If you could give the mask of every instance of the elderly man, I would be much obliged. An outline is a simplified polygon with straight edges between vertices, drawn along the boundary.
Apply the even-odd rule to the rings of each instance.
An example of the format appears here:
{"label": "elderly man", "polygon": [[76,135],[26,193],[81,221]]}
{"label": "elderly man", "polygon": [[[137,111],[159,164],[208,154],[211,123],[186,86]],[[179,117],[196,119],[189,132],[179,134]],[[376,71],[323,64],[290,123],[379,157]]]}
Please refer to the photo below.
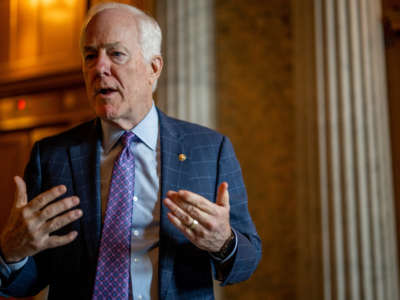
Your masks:
{"label": "elderly man", "polygon": [[213,299],[213,277],[224,285],[246,280],[254,271],[261,257],[260,241],[248,212],[247,197],[240,169],[231,144],[227,138],[206,128],[169,118],[154,106],[152,95],[163,66],[163,61],[160,53],[161,33],[158,25],[153,19],[134,7],[109,2],[92,8],[82,29],[81,44],[83,71],[88,97],[98,118],[59,135],[42,140],[34,145],[24,178],[15,177],[17,189],[15,203],[8,222],[0,236],[0,295],[23,296],[33,295],[49,284],[49,299]]}

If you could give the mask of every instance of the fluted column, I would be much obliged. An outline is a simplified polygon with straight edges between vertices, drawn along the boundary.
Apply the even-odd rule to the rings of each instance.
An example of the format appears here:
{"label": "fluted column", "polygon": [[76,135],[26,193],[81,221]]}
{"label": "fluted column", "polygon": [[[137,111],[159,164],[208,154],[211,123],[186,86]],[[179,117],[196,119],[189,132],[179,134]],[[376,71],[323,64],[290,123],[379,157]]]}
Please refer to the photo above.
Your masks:
{"label": "fluted column", "polygon": [[159,83],[158,94],[158,105],[171,116],[201,124],[210,127],[215,127],[215,99],[214,68],[215,64],[214,43],[214,0],[159,0],[157,4],[157,18],[163,31],[164,37],[163,50],[166,63],[164,73]]}
{"label": "fluted column", "polygon": [[295,16],[296,77],[295,81],[298,118],[298,182],[300,238],[299,289],[299,299],[370,300],[388,300],[399,299],[397,254],[387,104],[385,69],[380,4],[380,0],[294,0]]}

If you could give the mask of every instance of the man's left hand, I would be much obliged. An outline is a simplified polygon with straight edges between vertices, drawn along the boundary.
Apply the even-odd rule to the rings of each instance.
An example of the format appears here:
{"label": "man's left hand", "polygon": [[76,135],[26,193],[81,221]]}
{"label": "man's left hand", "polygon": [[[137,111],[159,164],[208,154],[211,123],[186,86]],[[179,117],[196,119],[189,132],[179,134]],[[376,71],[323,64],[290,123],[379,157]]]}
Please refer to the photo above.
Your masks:
{"label": "man's left hand", "polygon": [[224,181],[218,188],[216,204],[203,197],[195,193],[186,190],[174,191],[168,191],[167,196],[164,200],[164,204],[169,208],[168,217],[172,224],[180,230],[194,245],[203,250],[210,252],[218,252],[231,235],[231,229],[229,217],[230,208],[229,199],[228,184]]}

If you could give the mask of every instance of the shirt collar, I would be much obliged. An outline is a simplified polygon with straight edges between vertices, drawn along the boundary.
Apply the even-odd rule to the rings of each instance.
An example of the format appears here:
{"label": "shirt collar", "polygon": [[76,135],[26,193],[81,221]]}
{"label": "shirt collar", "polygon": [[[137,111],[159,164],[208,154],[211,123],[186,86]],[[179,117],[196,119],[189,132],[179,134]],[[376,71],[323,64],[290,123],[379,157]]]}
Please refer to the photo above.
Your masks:
{"label": "shirt collar", "polygon": [[[150,110],[141,122],[138,123],[131,131],[148,147],[154,151],[156,151],[159,128],[159,121],[157,112],[153,101],[153,104]],[[121,128],[111,123],[101,120],[102,131],[103,133],[103,138],[102,142],[104,153],[108,153],[112,149],[124,132]]]}

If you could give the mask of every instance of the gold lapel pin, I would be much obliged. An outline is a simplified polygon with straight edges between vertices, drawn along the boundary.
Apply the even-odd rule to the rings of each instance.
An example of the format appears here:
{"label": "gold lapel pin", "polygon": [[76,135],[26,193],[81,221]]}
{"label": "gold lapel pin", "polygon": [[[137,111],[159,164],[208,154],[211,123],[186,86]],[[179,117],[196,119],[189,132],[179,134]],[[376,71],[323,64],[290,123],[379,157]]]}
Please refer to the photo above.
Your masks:
{"label": "gold lapel pin", "polygon": [[184,161],[187,159],[186,155],[182,153],[180,155],[179,153],[178,159],[179,157],[179,161],[183,162]]}

